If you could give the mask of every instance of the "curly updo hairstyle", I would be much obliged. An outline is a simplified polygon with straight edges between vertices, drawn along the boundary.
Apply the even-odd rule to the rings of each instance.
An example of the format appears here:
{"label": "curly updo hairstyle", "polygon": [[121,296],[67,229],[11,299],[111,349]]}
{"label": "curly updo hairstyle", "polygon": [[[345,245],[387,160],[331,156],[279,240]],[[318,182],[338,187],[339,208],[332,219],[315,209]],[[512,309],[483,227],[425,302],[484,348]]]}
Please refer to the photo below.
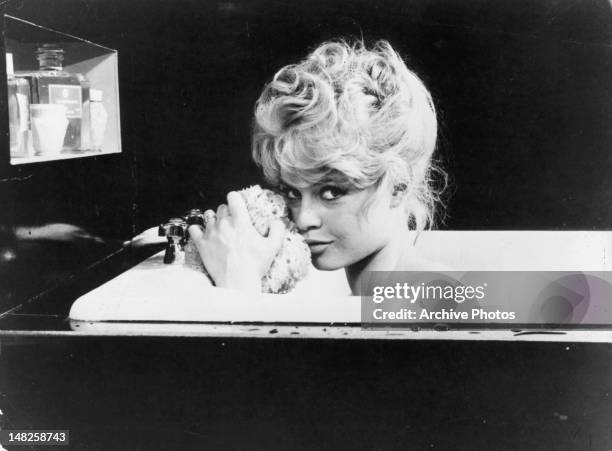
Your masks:
{"label": "curly updo hairstyle", "polygon": [[408,227],[419,231],[432,227],[439,194],[434,187],[433,176],[435,172],[445,173],[433,163],[432,157],[436,147],[437,129],[436,112],[429,92],[416,74],[407,68],[402,59],[386,41],[379,41],[370,50],[361,42],[350,45],[343,40],[323,43],[300,63],[283,67],[265,87],[256,104],[252,151],[255,162],[263,169],[264,176],[271,185],[279,185],[281,175],[310,184],[331,179],[361,189],[373,186],[405,186]]}

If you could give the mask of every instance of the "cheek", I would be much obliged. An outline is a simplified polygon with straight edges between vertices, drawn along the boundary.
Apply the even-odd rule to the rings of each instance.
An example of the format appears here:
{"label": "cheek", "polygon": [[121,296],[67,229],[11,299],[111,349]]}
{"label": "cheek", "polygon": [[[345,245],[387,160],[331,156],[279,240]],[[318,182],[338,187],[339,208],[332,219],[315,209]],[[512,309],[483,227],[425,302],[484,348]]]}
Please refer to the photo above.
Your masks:
{"label": "cheek", "polygon": [[361,210],[356,216],[356,220],[360,231],[360,235],[368,235],[370,242],[384,242],[389,239],[396,229],[396,219],[391,213],[389,208],[382,202],[375,202],[367,208]]}
{"label": "cheek", "polygon": [[391,232],[391,225],[386,214],[384,209],[377,208],[377,205],[371,205],[370,209],[357,208],[342,214],[333,215],[330,221],[333,221],[335,235],[348,247],[354,249],[361,249],[373,247],[377,247],[380,243],[386,243]]}
{"label": "cheek", "polygon": [[323,223],[328,231],[334,234],[335,237],[343,240],[352,238],[362,233],[365,224],[364,220],[365,218],[362,213],[354,208],[343,208],[339,209],[331,209],[327,211],[323,218]]}

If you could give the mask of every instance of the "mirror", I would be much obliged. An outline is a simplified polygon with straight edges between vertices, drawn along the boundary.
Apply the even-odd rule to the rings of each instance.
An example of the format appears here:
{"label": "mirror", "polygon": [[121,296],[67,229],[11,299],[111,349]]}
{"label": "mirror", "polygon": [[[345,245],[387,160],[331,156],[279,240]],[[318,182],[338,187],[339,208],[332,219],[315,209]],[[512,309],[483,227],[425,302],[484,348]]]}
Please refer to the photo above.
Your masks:
{"label": "mirror", "polygon": [[3,48],[5,56],[8,130],[10,165],[16,165],[117,153],[121,152],[120,120],[118,82],[118,54],[115,50],[7,15],[5,15]]}

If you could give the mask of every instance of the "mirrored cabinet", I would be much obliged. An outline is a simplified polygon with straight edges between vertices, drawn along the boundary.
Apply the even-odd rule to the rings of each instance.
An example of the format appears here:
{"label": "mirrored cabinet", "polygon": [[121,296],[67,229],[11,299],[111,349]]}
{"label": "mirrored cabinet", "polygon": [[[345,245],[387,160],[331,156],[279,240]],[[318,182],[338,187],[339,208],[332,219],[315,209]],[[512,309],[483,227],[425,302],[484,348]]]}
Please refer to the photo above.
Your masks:
{"label": "mirrored cabinet", "polygon": [[112,49],[8,15],[4,15],[3,51],[6,74],[6,135],[8,160],[12,166],[56,160],[121,153],[120,118],[118,80],[118,52]]}

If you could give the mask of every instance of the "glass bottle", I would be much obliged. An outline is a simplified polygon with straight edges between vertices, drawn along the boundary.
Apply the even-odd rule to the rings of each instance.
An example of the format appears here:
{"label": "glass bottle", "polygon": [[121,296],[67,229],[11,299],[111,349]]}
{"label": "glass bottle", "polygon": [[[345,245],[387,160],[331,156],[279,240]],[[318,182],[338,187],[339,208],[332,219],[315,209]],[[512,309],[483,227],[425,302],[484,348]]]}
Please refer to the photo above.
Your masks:
{"label": "glass bottle", "polygon": [[91,150],[101,151],[103,146],[104,136],[108,118],[108,114],[102,102],[103,98],[103,93],[101,90],[91,89],[90,94],[90,118],[91,140]]}
{"label": "glass bottle", "polygon": [[91,149],[91,140],[90,103],[90,84],[87,78],[80,74],[77,74],[79,77],[82,89],[82,96],[83,100],[82,105],[82,113],[81,136],[80,149],[84,151]]}
{"label": "glass bottle", "polygon": [[14,76],[13,61],[13,55],[10,53],[6,53],[6,64],[8,95],[9,128],[10,150],[10,156],[19,158],[28,156],[28,144],[30,89],[28,81]]}
{"label": "glass bottle", "polygon": [[66,116],[69,121],[63,144],[63,150],[71,151],[82,150],[81,139],[84,111],[83,102],[89,100],[89,83],[84,75],[69,73],[63,70],[64,50],[56,44],[45,44],[37,49],[36,56],[39,62],[39,70],[21,75],[31,80],[31,96],[32,104],[60,104],[66,107]]}

